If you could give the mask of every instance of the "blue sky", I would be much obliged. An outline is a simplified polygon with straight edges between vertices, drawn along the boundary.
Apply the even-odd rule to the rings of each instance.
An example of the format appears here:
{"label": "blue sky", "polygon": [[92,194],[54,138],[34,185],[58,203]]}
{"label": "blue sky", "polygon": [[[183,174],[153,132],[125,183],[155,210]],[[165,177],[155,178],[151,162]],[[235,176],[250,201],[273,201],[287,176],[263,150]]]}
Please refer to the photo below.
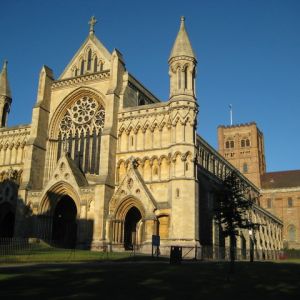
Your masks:
{"label": "blue sky", "polygon": [[300,169],[300,134],[300,1],[296,0],[173,0],[147,1],[53,0],[49,1],[27,0],[11,0],[1,2],[0,23],[0,62],[8,58],[9,78],[13,96],[13,102],[8,124],[10,126],[30,123],[32,108],[36,100],[39,71],[44,64],[53,69],[56,79],[58,77],[88,35],[88,20],[94,14],[98,20],[95,30],[97,36],[111,52],[115,47],[123,54],[127,69],[160,99],[164,101],[169,98],[168,58],[179,27],[180,16],[186,16],[186,26],[194,50],[198,59],[197,82],[197,96],[200,109],[198,117],[198,133],[217,149],[217,126],[230,124],[229,103],[233,105],[233,123],[256,122],[264,134],[267,170],[274,171]]}

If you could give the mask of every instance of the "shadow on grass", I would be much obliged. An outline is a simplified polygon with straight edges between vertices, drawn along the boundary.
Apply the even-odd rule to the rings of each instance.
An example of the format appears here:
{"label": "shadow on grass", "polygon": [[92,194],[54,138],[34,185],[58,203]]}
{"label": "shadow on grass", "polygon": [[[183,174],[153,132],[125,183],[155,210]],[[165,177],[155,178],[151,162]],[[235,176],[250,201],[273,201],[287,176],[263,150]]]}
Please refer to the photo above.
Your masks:
{"label": "shadow on grass", "polygon": [[11,297],[15,299],[30,297],[32,299],[94,299],[98,298],[107,299],[201,299],[233,298],[254,299],[272,297],[272,299],[296,299],[300,294],[300,271],[299,264],[279,264],[266,262],[244,263],[237,262],[235,272],[230,281],[226,281],[228,263],[209,262],[183,263],[179,265],[171,265],[167,263],[134,263],[126,259],[122,259],[117,262],[105,263],[93,263],[38,265],[15,267],[0,267],[0,296],[2,300]]}

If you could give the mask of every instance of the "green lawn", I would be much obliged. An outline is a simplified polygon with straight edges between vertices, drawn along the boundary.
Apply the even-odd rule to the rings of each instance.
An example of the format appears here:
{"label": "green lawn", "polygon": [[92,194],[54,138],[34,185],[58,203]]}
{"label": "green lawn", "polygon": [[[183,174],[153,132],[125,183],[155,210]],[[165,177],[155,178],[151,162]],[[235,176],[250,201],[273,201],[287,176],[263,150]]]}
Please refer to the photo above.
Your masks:
{"label": "green lawn", "polygon": [[167,262],[158,261],[130,262],[126,258],[109,262],[71,263],[58,263],[0,267],[0,299],[117,299],[225,299],[225,297],[234,299],[238,298],[247,299],[299,299],[300,293],[300,264],[283,262],[279,263],[265,262],[237,262],[235,272],[228,280],[228,263],[208,262],[184,262],[180,265],[171,265]]}

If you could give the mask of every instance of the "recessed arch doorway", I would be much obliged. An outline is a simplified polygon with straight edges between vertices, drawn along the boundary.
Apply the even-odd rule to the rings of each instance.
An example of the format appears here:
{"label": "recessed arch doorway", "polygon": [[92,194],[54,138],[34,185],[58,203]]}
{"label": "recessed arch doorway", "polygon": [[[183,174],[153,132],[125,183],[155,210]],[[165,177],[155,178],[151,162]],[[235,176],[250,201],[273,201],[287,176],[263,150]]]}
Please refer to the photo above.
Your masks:
{"label": "recessed arch doorway", "polygon": [[77,210],[76,205],[73,199],[69,195],[64,195],[57,203],[54,209],[53,217],[52,230],[52,239],[55,245],[65,248],[75,248],[76,244],[77,236],[77,222],[76,218],[77,214]]}
{"label": "recessed arch doorway", "polygon": [[135,245],[137,244],[138,240],[138,235],[140,222],[142,218],[141,211],[140,213],[139,209],[134,206],[128,210],[128,211],[125,217],[124,228],[124,246],[125,250],[132,250]]}

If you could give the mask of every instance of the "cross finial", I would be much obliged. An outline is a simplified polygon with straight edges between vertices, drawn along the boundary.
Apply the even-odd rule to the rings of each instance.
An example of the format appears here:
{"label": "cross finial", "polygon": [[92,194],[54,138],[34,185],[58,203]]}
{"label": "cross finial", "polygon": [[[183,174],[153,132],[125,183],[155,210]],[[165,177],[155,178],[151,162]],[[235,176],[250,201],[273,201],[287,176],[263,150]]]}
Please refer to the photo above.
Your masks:
{"label": "cross finial", "polygon": [[95,18],[93,15],[88,23],[90,26],[89,33],[90,35],[94,34],[95,30],[94,32],[94,27],[97,22],[96,18]]}

